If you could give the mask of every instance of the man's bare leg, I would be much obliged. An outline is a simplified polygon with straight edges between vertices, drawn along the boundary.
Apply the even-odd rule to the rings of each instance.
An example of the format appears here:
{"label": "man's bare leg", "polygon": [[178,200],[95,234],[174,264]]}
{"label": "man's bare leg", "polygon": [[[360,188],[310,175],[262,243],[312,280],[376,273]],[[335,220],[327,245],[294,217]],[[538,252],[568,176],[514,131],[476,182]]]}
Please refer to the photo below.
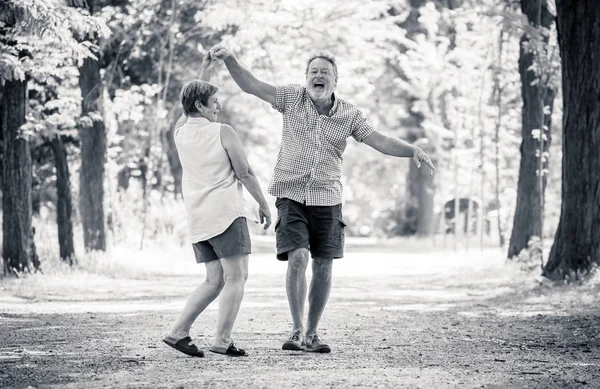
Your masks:
{"label": "man's bare leg", "polygon": [[[301,336],[304,328],[303,322],[304,308],[307,292],[306,270],[309,259],[309,253],[307,248],[299,248],[288,253],[288,266],[286,278],[286,288],[291,315],[293,323],[293,333],[289,340],[285,342],[283,348],[290,350],[299,350],[302,342]],[[298,336],[294,337],[297,332]]]}
{"label": "man's bare leg", "polygon": [[330,348],[316,337],[318,325],[328,300],[330,294],[332,281],[332,269],[333,259],[329,258],[313,258],[312,271],[313,273],[309,293],[309,308],[306,335],[307,350],[318,352],[330,352]]}

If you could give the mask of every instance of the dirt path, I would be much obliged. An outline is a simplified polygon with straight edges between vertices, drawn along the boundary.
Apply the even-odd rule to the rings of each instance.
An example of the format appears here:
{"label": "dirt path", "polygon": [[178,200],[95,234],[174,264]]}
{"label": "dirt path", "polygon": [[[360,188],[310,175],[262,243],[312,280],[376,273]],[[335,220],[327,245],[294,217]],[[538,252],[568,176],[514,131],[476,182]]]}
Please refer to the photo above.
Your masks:
{"label": "dirt path", "polygon": [[[250,351],[248,358],[231,359],[209,353],[202,359],[188,357],[162,345],[160,340],[175,318],[187,295],[202,276],[202,270],[192,267],[196,274],[146,274],[142,277],[106,277],[80,273],[48,275],[30,280],[0,280],[0,388],[214,388],[239,386],[245,388],[584,388],[600,387],[600,310],[597,287],[555,288],[540,286],[535,280],[487,256],[438,253],[401,255],[389,253],[352,253],[336,264],[333,293],[321,324],[321,336],[332,346],[332,354],[323,355],[281,351],[280,346],[290,327],[283,280],[285,266],[275,263],[269,254],[253,257],[244,301],[234,332],[236,343]],[[206,349],[210,345],[216,322],[216,307],[210,306],[191,330],[198,344]]]}

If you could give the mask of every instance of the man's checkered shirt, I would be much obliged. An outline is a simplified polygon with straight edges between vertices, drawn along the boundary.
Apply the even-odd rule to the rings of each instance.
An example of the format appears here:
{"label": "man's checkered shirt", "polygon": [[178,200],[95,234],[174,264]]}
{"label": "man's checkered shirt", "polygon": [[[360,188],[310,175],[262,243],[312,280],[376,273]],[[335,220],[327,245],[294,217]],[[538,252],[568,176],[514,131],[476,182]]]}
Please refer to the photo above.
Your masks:
{"label": "man's checkered shirt", "polygon": [[271,106],[283,114],[283,126],[281,146],[274,171],[274,175],[269,187],[269,192],[272,196],[287,198],[311,206],[330,206],[342,203],[342,155],[346,147],[346,139],[351,136],[360,143],[374,131],[360,110],[353,105],[341,99],[334,98],[334,103],[329,116],[320,115],[313,104],[305,87],[300,85],[292,84],[276,87],[276,102]]}

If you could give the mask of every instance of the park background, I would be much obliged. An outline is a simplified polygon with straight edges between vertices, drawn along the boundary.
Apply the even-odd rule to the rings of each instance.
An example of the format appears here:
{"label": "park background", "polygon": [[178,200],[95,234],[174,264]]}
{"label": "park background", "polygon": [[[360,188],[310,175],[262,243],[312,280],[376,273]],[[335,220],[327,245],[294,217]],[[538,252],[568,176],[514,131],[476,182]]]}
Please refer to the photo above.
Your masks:
{"label": "park background", "polygon": [[[340,278],[357,301],[429,312],[427,300],[442,310],[449,309],[448,294],[473,307],[472,294],[496,298],[504,293],[511,295],[497,304],[515,307],[527,300],[526,311],[577,315],[584,311],[592,334],[598,281],[595,269],[600,259],[597,140],[599,103],[580,98],[590,91],[573,74],[597,81],[598,71],[585,60],[599,49],[597,12],[593,0],[582,2],[579,9],[565,1],[529,0],[265,1],[260,0],[7,0],[0,5],[0,99],[2,158],[3,274],[0,278],[1,311],[8,325],[18,329],[21,318],[32,317],[65,326],[65,316],[86,312],[157,311],[166,305],[174,311],[203,271],[194,265],[181,193],[181,170],[172,136],[174,123],[182,113],[178,97],[182,84],[199,76],[202,57],[215,44],[222,43],[257,77],[273,84],[304,83],[305,62],[313,52],[325,50],[335,54],[340,72],[336,95],[358,106],[378,131],[420,145],[438,166],[433,178],[406,159],[387,157],[350,139],[344,157],[344,213],[349,261],[338,265]],[[251,164],[266,191],[279,148],[282,116],[266,103],[239,90],[221,63],[210,80],[220,87],[220,121],[234,126],[244,144]],[[248,304],[270,313],[267,298],[282,299],[284,266],[275,262],[273,229],[263,232],[258,225],[252,227],[254,253],[249,275],[261,283]],[[566,29],[560,48],[555,17],[562,8],[565,22],[580,29]],[[598,341],[588,336],[576,346],[598,354]],[[413,286],[430,284],[431,291],[420,294],[403,287],[403,275]],[[23,361],[14,344],[3,352],[8,361]],[[359,276],[381,281],[370,295],[357,292],[369,288]],[[16,386],[22,370],[15,367],[5,377]],[[341,321],[349,308],[343,305],[331,315]],[[548,294],[553,302],[520,299]],[[561,49],[569,54],[562,61],[573,73],[561,69]],[[586,111],[587,125],[572,119]],[[285,304],[275,305],[282,317],[285,324]],[[59,374],[50,383],[72,381]],[[564,89],[576,97],[564,103]],[[171,302],[152,301],[161,294]],[[568,203],[565,187],[573,188]],[[547,303],[553,313],[538,308]],[[115,325],[115,316],[102,321]],[[156,326],[167,328],[167,318]],[[495,380],[485,375],[481,383]]]}

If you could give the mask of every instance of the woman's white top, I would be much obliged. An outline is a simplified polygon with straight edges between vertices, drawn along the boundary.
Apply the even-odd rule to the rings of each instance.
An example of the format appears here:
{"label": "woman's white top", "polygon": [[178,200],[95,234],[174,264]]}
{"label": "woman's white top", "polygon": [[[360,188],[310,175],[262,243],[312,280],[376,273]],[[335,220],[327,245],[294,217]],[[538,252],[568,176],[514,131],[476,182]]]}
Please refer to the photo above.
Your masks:
{"label": "woman's white top", "polygon": [[223,147],[221,141],[221,124],[198,117],[189,117],[184,125],[174,130],[174,139],[183,171],[182,178],[182,190],[192,243],[208,240],[224,232],[237,217],[245,217],[249,220],[257,221],[252,211],[244,200],[242,184],[235,175],[226,151]]}

